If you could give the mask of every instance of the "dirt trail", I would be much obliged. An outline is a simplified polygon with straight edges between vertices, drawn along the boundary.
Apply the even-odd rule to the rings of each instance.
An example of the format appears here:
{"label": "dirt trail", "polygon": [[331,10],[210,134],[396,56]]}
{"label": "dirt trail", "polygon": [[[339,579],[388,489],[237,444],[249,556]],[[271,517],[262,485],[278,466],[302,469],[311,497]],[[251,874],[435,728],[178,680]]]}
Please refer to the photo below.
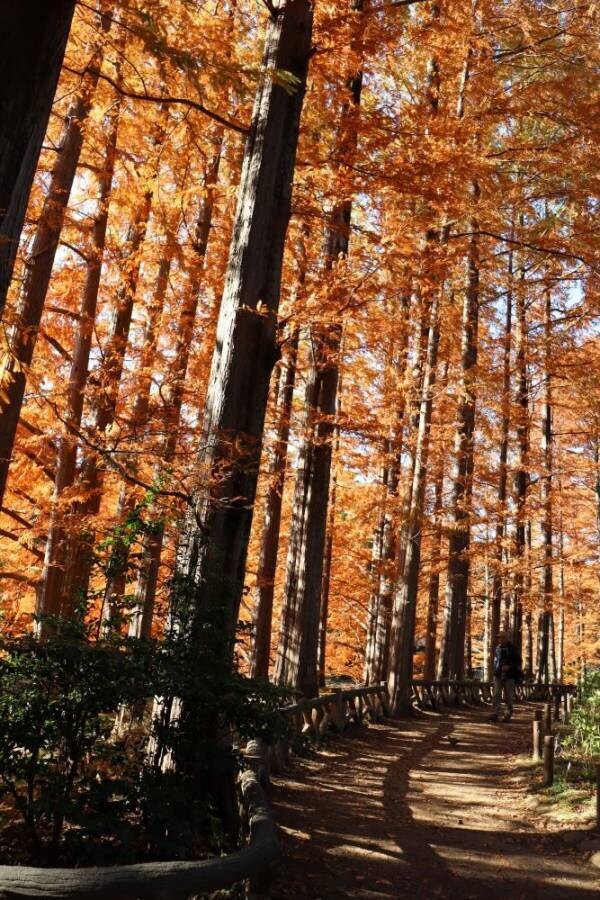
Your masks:
{"label": "dirt trail", "polygon": [[406,898],[410,900],[500,900],[589,900],[600,895],[600,876],[581,849],[567,844],[560,833],[547,833],[539,822],[532,821],[523,790],[525,778],[516,757],[527,750],[532,707],[521,707],[509,725],[488,723],[485,709],[463,710],[446,716],[421,714],[413,720],[362,729],[297,764],[290,777],[275,779],[274,803],[284,851],[270,896],[274,900],[286,898]]}

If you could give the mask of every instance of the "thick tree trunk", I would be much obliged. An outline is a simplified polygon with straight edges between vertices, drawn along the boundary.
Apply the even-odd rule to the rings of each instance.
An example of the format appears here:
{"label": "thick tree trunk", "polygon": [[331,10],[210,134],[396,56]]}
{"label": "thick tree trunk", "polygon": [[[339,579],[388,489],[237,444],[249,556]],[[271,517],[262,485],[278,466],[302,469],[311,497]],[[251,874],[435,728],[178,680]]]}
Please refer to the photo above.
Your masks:
{"label": "thick tree trunk", "polygon": [[[448,553],[449,553],[444,630],[438,669],[439,677],[462,679],[464,672],[464,658],[467,596],[470,568],[469,552],[470,546],[470,521],[474,452],[473,438],[474,434],[476,405],[476,386],[475,381],[478,345],[479,295],[479,252],[476,221],[472,221],[467,260],[467,286],[464,297],[462,321],[461,379],[454,448],[455,457]],[[479,195],[478,187],[475,182],[472,187],[474,203]]]}
{"label": "thick tree trunk", "polygon": [[[74,346],[70,373],[64,434],[60,437],[55,479],[52,519],[46,545],[44,568],[37,600],[37,614],[60,615],[63,611],[60,604],[68,535],[78,528],[73,520],[75,509],[65,497],[75,480],[78,438],[81,427],[84,400],[100,283],[115,161],[120,105],[118,100],[108,114],[106,125],[106,155],[100,178],[97,213],[93,225],[90,251],[87,261],[87,272],[79,316],[79,328]],[[43,634],[43,626],[38,630]]]}
{"label": "thick tree trunk", "polygon": [[[339,359],[342,336],[342,325],[335,324],[330,326],[316,326],[311,329],[312,357],[311,374],[306,392],[306,425],[295,494],[276,670],[276,681],[294,688],[309,697],[318,694],[318,648],[328,505],[339,374]],[[325,270],[331,277],[336,259],[347,256],[352,208],[351,198],[335,204],[331,214],[325,244]],[[342,110],[337,150],[351,158],[357,143],[356,112],[360,103],[363,71],[359,70],[349,80],[347,86],[349,96]],[[364,0],[352,0],[351,8],[358,13],[362,10]],[[362,52],[353,46],[359,57]]]}
{"label": "thick tree trunk", "polygon": [[[194,613],[193,632],[200,631],[205,617],[222,611],[227,632],[233,640],[243,586],[270,376],[277,357],[276,329],[284,245],[290,211],[291,189],[312,34],[312,8],[306,0],[289,0],[276,4],[267,30],[263,71],[254,106],[253,120],[245,151],[237,209],[206,402],[198,465],[206,480],[194,500],[194,509],[187,515],[178,553],[173,606],[177,610],[180,590],[192,598]],[[270,76],[274,70],[286,70],[298,79],[294,92],[288,92]]]}
{"label": "thick tree trunk", "polygon": [[75,0],[4,0],[1,15],[2,22],[0,50],[0,120],[2,127],[0,134],[0,315],[4,307],[30,192],[53,102],[75,6]]}
{"label": "thick tree trunk", "polygon": [[502,395],[501,404],[501,435],[499,455],[499,476],[497,494],[498,505],[494,551],[494,563],[492,593],[490,632],[491,639],[488,650],[489,657],[487,663],[489,672],[491,669],[493,655],[501,625],[501,612],[504,582],[502,570],[504,555],[504,544],[507,533],[507,467],[510,424],[511,394],[511,354],[512,332],[512,252],[509,252],[508,273],[508,288],[506,298]]}
{"label": "thick tree trunk", "polygon": [[[0,506],[4,497],[10,462],[25,392],[27,374],[33,355],[64,219],[83,144],[83,127],[91,109],[104,47],[100,45],[93,51],[89,64],[90,70],[83,76],[81,86],[67,114],[58,152],[27,263],[17,311],[17,321],[10,339],[10,361],[11,379],[8,386],[8,401],[0,413]],[[2,247],[0,233],[0,253]]]}
{"label": "thick tree trunk", "polygon": [[265,520],[262,534],[258,573],[258,586],[253,618],[254,632],[250,673],[252,677],[268,678],[270,657],[274,588],[279,542],[283,494],[287,457],[290,423],[295,380],[298,345],[298,330],[294,329],[287,347],[284,376],[278,394],[275,444],[269,465],[269,485],[265,502]]}
{"label": "thick tree trunk", "polygon": [[410,477],[410,496],[406,506],[403,550],[400,555],[400,568],[394,588],[394,600],[391,631],[388,688],[392,712],[396,715],[408,712],[410,708],[416,612],[421,551],[422,528],[428,460],[430,430],[439,341],[440,291],[435,292],[430,308],[426,355],[423,368],[420,396],[414,420],[416,431]]}

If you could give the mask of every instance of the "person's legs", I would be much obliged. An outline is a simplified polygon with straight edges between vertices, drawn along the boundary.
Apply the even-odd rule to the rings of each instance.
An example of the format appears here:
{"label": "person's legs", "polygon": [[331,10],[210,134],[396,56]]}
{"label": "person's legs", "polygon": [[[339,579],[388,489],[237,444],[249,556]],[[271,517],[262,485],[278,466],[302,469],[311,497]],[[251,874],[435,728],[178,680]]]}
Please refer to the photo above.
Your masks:
{"label": "person's legs", "polygon": [[515,679],[507,679],[504,681],[505,703],[505,718],[508,719],[513,715],[513,704],[515,685]]}
{"label": "person's legs", "polygon": [[502,693],[502,682],[500,678],[494,675],[493,687],[492,710],[493,716],[497,718],[500,712]]}

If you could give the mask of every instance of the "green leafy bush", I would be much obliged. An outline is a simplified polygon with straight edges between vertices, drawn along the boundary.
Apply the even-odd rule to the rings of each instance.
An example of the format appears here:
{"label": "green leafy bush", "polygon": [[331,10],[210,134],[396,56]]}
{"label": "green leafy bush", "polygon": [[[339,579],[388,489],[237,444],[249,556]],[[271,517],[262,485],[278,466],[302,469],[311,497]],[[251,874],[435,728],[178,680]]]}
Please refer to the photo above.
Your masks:
{"label": "green leafy bush", "polygon": [[4,847],[12,856],[4,862],[26,861],[41,864],[95,864],[189,857],[217,850],[225,839],[217,786],[231,782],[240,762],[233,742],[259,736],[270,742],[285,728],[278,708],[282,700],[278,691],[245,678],[227,664],[222,630],[205,623],[201,654],[183,629],[173,628],[163,642],[132,640],[114,632],[92,641],[82,620],[54,630],[55,636],[42,643],[29,637],[0,642],[0,797],[5,815]]}
{"label": "green leafy bush", "polygon": [[571,731],[565,740],[564,746],[568,753],[581,758],[587,762],[600,762],[600,670],[589,675],[581,685],[578,702],[573,709],[569,723]]}

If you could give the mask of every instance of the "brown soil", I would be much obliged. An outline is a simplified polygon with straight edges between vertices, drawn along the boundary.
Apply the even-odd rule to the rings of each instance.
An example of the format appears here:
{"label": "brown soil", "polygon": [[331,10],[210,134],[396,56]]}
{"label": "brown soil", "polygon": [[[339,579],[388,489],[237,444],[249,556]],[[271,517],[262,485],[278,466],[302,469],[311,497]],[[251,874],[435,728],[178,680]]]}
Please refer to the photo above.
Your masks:
{"label": "brown soil", "polygon": [[599,871],[589,863],[592,845],[579,842],[590,834],[551,831],[532,809],[525,791],[532,776],[518,756],[528,751],[532,708],[523,705],[509,724],[491,724],[484,709],[461,710],[449,715],[419,714],[413,719],[360,729],[297,762],[288,777],[275,779],[274,804],[284,850],[269,897],[273,900],[288,898],[402,898],[408,900],[500,900],[589,900],[600,895]]}

